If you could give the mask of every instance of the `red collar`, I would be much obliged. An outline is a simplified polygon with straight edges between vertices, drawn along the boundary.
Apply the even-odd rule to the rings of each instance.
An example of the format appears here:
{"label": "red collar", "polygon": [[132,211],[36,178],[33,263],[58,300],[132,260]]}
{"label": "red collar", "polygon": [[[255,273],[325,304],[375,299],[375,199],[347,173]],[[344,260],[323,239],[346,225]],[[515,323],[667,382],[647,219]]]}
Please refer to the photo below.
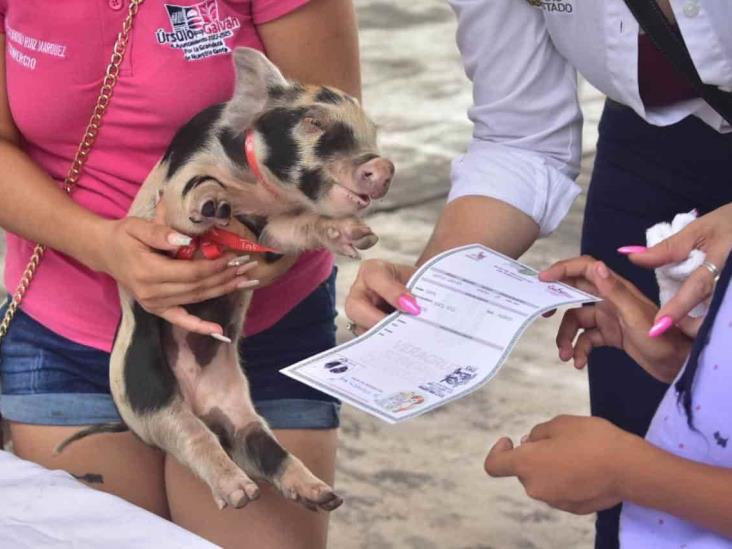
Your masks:
{"label": "red collar", "polygon": [[265,178],[261,172],[257,161],[254,142],[254,134],[251,129],[246,131],[244,145],[244,150],[247,162],[249,167],[256,179],[265,189],[276,197],[280,196],[277,189]]}
{"label": "red collar", "polygon": [[214,227],[199,237],[193,237],[191,244],[179,248],[175,256],[176,259],[193,259],[197,250],[200,249],[205,258],[210,259],[215,259],[221,256],[226,248],[228,249],[240,252],[254,252],[261,253],[268,252],[279,253],[275,250],[261,245],[257,243],[242,237],[233,232]]}

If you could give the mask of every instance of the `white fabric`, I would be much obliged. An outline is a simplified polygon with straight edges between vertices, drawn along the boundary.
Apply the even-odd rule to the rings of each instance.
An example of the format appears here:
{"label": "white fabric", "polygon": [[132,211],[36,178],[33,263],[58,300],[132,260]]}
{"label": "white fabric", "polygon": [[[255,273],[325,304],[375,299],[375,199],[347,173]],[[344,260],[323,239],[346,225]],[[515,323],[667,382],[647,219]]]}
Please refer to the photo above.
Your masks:
{"label": "white fabric", "polygon": [[[693,271],[701,266],[705,258],[705,252],[696,249],[691,251],[687,259],[681,262],[668,265],[655,269],[655,273],[659,288],[659,298],[661,305],[665,305],[673,296],[677,294],[683,283]],[[650,227],[646,232],[646,240],[649,247],[657,244],[680,231],[697,218],[696,210],[686,213],[677,214],[671,223],[663,222]],[[696,318],[704,316],[708,309],[708,302],[702,302],[689,312],[689,316]]]}
{"label": "white fabric", "polygon": [[46,469],[36,464],[20,459],[8,452],[0,451],[0,547],[18,549],[73,549],[100,548],[109,549],[152,548],[214,549],[216,546],[181,528],[117,497],[87,487],[63,471]]}
{"label": "white fabric", "polygon": [[[474,126],[473,139],[466,153],[453,162],[450,200],[469,195],[483,195],[500,199],[522,210],[539,224],[542,236],[553,232],[580,191],[573,181],[579,171],[582,120],[577,97],[576,71],[580,72],[590,83],[611,98],[628,106],[653,125],[670,125],[690,115],[697,116],[717,131],[728,132],[732,129],[716,112],[698,98],[662,108],[645,109],[638,90],[638,24],[622,0],[540,0],[535,7],[527,0],[449,0],[458,18],[457,39],[467,74],[474,86],[474,104],[468,114]],[[670,0],[679,26],[702,79],[709,84],[732,89],[732,2],[728,0]]]}

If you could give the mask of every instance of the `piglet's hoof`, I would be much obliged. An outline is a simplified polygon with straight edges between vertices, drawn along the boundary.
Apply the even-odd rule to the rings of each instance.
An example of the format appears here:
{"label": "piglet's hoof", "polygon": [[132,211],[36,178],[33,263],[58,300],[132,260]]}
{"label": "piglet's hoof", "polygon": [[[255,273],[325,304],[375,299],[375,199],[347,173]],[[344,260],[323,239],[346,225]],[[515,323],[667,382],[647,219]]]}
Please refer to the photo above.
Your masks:
{"label": "piglet's hoof", "polygon": [[336,253],[356,259],[361,258],[357,250],[363,250],[373,247],[378,241],[378,237],[374,234],[369,226],[359,219],[355,218],[347,218],[339,220],[330,220],[326,229],[326,235],[328,239],[328,247]]}
{"label": "piglet's hoof", "polygon": [[335,493],[332,488],[316,477],[299,462],[294,459],[280,478],[279,487],[284,496],[296,502],[313,511],[321,510],[331,511],[337,508],[343,503],[343,499]]}
{"label": "piglet's hoof", "polygon": [[222,509],[227,506],[235,508],[241,508],[245,506],[250,502],[259,498],[260,492],[259,488],[247,475],[243,473],[237,473],[226,479],[222,479],[218,482],[216,487],[212,489],[214,500],[218,508]]}

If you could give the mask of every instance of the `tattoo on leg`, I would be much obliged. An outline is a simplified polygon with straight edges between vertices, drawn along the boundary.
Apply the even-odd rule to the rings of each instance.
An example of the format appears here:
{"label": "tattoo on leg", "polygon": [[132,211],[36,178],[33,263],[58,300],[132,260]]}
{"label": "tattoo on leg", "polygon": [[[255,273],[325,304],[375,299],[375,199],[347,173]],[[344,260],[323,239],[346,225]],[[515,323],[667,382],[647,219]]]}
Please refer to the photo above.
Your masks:
{"label": "tattoo on leg", "polygon": [[89,484],[103,484],[104,482],[103,476],[101,474],[91,473],[87,473],[83,475],[76,475],[72,473],[72,476],[78,480],[85,482]]}

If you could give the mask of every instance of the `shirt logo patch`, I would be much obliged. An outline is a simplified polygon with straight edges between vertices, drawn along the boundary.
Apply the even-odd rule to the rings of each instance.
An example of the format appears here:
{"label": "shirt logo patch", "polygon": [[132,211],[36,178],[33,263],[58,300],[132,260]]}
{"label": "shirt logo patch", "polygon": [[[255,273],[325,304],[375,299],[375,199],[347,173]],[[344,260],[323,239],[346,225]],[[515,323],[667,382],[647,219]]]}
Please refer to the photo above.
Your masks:
{"label": "shirt logo patch", "polygon": [[573,11],[573,6],[570,1],[554,0],[527,0],[527,2],[533,6],[544,10],[545,11],[555,13],[562,13],[571,14]]}
{"label": "shirt logo patch", "polygon": [[171,31],[161,28],[156,31],[156,37],[158,44],[182,50],[186,60],[191,61],[200,60],[211,56],[226,54],[232,51],[225,43],[241,25],[240,19],[230,16],[220,19],[217,0],[204,0],[193,5],[185,6],[170,4],[165,4],[171,27]]}

